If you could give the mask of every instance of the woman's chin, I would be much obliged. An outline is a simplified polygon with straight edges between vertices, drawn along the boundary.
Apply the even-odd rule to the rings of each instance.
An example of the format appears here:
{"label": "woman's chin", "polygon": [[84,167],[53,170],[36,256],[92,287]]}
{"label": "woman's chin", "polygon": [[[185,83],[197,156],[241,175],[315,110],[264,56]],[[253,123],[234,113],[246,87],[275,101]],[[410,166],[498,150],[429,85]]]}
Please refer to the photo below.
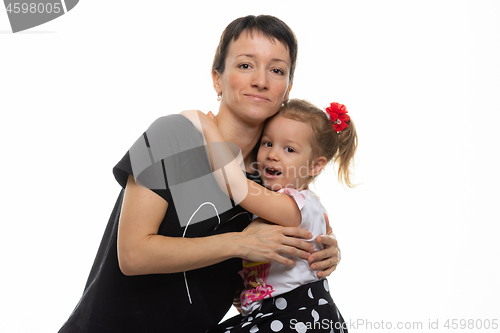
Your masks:
{"label": "woman's chin", "polygon": [[258,124],[262,123],[272,116],[278,112],[279,108],[275,110],[270,110],[272,109],[256,106],[250,106],[248,107],[243,109],[243,117],[254,123]]}

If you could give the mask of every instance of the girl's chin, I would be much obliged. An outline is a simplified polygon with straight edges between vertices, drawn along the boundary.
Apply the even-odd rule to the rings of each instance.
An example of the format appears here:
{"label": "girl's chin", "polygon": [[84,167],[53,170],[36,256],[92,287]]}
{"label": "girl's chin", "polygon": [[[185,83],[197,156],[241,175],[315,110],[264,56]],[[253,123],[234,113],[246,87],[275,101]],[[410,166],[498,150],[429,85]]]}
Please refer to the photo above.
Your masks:
{"label": "girl's chin", "polygon": [[272,191],[276,191],[275,192],[280,190],[282,187],[280,185],[276,184],[265,184],[264,182],[264,188],[265,186],[268,190]]}

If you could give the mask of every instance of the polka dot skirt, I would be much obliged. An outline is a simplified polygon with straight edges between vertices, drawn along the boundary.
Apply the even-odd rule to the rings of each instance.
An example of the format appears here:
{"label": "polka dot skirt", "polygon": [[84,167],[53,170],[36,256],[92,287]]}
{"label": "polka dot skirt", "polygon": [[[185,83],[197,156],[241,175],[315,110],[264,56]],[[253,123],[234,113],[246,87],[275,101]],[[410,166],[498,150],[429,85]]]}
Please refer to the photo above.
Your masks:
{"label": "polka dot skirt", "polygon": [[322,280],[303,285],[291,291],[275,297],[263,300],[262,305],[259,309],[254,310],[250,315],[246,316],[238,315],[227,320],[208,332],[211,333],[240,333],[247,332],[251,333],[262,332],[290,332],[294,333],[317,332],[338,332],[347,333],[347,326],[331,297],[329,293],[329,288],[327,280]]}

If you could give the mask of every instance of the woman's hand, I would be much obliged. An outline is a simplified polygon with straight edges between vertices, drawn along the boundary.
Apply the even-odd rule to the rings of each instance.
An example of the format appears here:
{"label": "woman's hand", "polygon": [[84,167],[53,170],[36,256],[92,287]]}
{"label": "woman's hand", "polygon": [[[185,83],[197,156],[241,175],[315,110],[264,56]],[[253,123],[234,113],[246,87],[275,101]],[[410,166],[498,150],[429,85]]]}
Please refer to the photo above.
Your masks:
{"label": "woman's hand", "polygon": [[321,235],[317,237],[316,241],[319,243],[325,244],[325,248],[310,255],[308,259],[310,266],[311,270],[319,271],[317,274],[318,278],[325,278],[331,274],[335,270],[341,259],[341,253],[337,243],[337,239],[333,233],[328,218],[326,214],[324,214],[326,222],[326,229],[327,235]]}
{"label": "woman's hand", "polygon": [[198,131],[199,132],[203,134],[203,128],[207,128],[207,126],[210,126],[214,125],[215,127],[215,118],[212,112],[210,111],[205,115],[204,113],[198,110],[186,110],[181,112],[180,113],[180,114],[190,120]]}
{"label": "woman's hand", "polygon": [[303,240],[312,238],[312,234],[308,231],[294,227],[284,227],[277,225],[265,223],[263,219],[257,218],[241,233],[241,239],[238,240],[238,245],[241,251],[240,257],[247,260],[255,262],[264,262],[271,261],[280,263],[289,266],[294,266],[296,262],[280,255],[281,254],[286,254],[306,259],[309,257],[314,250],[314,246]]}

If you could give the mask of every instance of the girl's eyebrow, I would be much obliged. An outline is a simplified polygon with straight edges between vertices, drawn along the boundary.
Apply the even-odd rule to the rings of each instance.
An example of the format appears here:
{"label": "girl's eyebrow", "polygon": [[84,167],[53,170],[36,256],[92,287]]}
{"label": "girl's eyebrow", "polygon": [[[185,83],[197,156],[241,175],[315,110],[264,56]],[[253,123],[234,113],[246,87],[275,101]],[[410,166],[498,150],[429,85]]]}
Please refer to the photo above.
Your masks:
{"label": "girl's eyebrow", "polygon": [[300,148],[302,148],[302,144],[295,140],[294,139],[293,137],[285,136],[283,139],[284,142],[289,145],[298,146]]}
{"label": "girl's eyebrow", "polygon": [[302,148],[302,146],[299,142],[291,140],[287,141],[289,142],[293,145],[295,145],[299,147],[300,148]]}
{"label": "girl's eyebrow", "polygon": [[[290,139],[286,141],[286,144],[289,145],[300,148],[302,148],[302,145],[298,142]],[[267,141],[271,141],[270,139],[262,135],[261,142]]]}

